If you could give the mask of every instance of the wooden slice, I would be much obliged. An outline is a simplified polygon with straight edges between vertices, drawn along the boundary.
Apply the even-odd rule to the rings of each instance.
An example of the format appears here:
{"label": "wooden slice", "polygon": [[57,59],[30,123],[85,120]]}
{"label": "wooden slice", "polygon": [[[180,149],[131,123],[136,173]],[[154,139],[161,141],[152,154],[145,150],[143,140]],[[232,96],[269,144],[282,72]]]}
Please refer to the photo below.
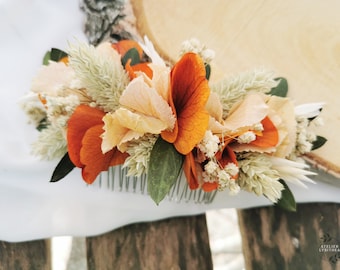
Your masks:
{"label": "wooden slice", "polygon": [[289,95],[299,104],[311,102],[325,102],[326,106],[322,114],[325,124],[322,128],[318,128],[316,133],[329,139],[327,144],[309,156],[317,163],[336,175],[340,173],[340,156],[337,151],[340,147],[340,142],[338,138],[340,114],[340,98],[339,94],[340,80],[340,18],[338,14],[340,9],[340,2],[335,0],[325,1],[254,1],[245,0],[235,1],[211,0],[210,1],[200,0],[195,1],[183,0],[162,1],[158,0],[132,0],[139,32],[148,36],[165,58],[172,60],[177,59],[180,46],[183,41],[195,37],[212,49],[216,52],[212,74],[212,80],[256,68],[263,67],[273,70],[278,76],[287,77],[289,84]]}

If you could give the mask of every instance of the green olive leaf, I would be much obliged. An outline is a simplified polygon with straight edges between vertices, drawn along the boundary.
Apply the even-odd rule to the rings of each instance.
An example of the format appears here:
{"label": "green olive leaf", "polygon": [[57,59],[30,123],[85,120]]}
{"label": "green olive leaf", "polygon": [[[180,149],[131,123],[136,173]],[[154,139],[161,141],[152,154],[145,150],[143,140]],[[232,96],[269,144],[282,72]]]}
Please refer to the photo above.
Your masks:
{"label": "green olive leaf", "polygon": [[121,61],[123,66],[125,67],[125,66],[130,58],[131,60],[130,65],[132,66],[140,63],[141,62],[138,50],[135,48],[130,48],[132,49],[128,50],[122,58]]}
{"label": "green olive leaf", "polygon": [[323,146],[327,141],[327,139],[326,138],[321,136],[317,136],[315,141],[313,141],[312,146],[312,150],[315,150]]}
{"label": "green olive leaf", "polygon": [[151,197],[157,205],[161,202],[168,193],[171,188],[175,183],[179,176],[182,166],[184,159],[183,155],[178,152],[173,145],[165,141],[159,136],[151,152],[150,157],[149,165],[147,174],[148,176],[147,182],[148,188],[148,192]]}
{"label": "green olive leaf", "polygon": [[68,152],[67,152],[60,161],[56,167],[52,175],[50,182],[56,182],[62,179],[63,178],[75,168],[75,166],[72,162],[69,157]]}
{"label": "green olive leaf", "polygon": [[275,79],[277,82],[279,79],[279,82],[277,86],[271,89],[271,90],[268,94],[277,96],[282,97],[286,97],[288,92],[288,83],[286,79],[282,77],[280,77]]}
{"label": "green olive leaf", "polygon": [[296,204],[295,199],[293,194],[286,183],[281,179],[278,181],[284,186],[284,190],[282,192],[281,198],[279,199],[275,205],[283,209],[288,211],[295,212],[296,210]]}
{"label": "green olive leaf", "polygon": [[65,52],[61,50],[56,48],[52,48],[51,50],[46,52],[43,58],[43,65],[48,65],[50,60],[51,61],[57,62],[59,61],[63,58],[68,56],[69,55]]}

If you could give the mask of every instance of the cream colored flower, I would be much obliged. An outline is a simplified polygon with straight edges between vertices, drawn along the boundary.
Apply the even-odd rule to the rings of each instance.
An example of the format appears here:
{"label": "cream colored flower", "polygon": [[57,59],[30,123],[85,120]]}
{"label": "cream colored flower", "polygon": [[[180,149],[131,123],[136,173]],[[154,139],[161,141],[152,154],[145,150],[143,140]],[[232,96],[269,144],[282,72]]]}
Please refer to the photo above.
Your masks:
{"label": "cream colored flower", "polygon": [[[103,119],[105,124],[104,129],[102,148],[104,153],[117,146],[120,151],[124,152],[126,149],[126,143],[133,139],[137,139],[147,133],[155,134],[159,134],[164,130],[169,130],[173,129],[176,120],[171,108],[161,94],[164,94],[164,89],[160,89],[161,95],[153,85],[158,85],[158,81],[146,80],[144,76],[139,76],[130,82],[130,83],[124,91],[119,101],[122,107],[111,113],[108,113]],[[162,81],[164,81],[164,76],[160,75],[158,78]]]}
{"label": "cream colored flower", "polygon": [[[252,92],[245,96],[244,100],[235,104],[231,110],[227,118],[217,122],[216,117],[210,117],[209,128],[213,133],[225,138],[234,138],[254,128],[257,128],[259,124],[269,113],[269,108],[264,99],[264,95],[254,92]],[[214,107],[210,107],[209,114],[219,117],[220,109],[217,105],[215,112],[211,111]]]}
{"label": "cream colored flower", "polygon": [[72,68],[66,65],[62,62],[56,62],[50,61],[48,66],[42,66],[38,73],[32,81],[31,88],[32,91],[43,95],[57,96],[65,89],[69,88],[75,78],[75,74]]}
{"label": "cream colored flower", "polygon": [[269,116],[275,125],[279,133],[279,142],[274,155],[278,157],[282,157],[282,158],[286,157],[294,150],[296,141],[296,123],[294,111],[294,107],[293,103],[289,98],[285,98],[276,96],[270,96],[267,101],[267,105],[269,106],[270,110]]}

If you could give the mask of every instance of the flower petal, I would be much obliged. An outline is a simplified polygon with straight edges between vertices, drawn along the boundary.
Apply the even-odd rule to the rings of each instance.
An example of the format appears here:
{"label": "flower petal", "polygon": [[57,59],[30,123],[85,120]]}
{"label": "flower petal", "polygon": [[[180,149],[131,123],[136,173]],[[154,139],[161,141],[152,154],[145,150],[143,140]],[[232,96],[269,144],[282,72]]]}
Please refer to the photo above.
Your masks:
{"label": "flower petal", "polygon": [[100,172],[108,170],[110,166],[124,163],[125,159],[128,155],[122,153],[115,149],[103,154],[101,148],[102,140],[101,135],[103,131],[103,124],[99,124],[88,129],[85,134],[82,141],[82,147],[80,153],[80,160],[83,165],[82,174],[84,180],[89,184],[93,183],[96,178]]}
{"label": "flower petal", "polygon": [[218,187],[218,182],[211,182],[213,183],[208,182],[204,182],[202,186],[202,189],[206,192],[211,192],[217,189]]}
{"label": "flower petal", "polygon": [[235,152],[249,151],[263,153],[271,153],[276,151],[277,149],[276,148],[280,142],[279,138],[280,138],[278,130],[274,124],[269,117],[265,117],[261,122],[263,126],[264,130],[261,133],[255,132],[256,136],[256,139],[248,144],[246,143],[241,144],[237,143],[232,143],[232,147]]}
{"label": "flower petal", "polygon": [[177,128],[172,131],[166,131],[162,133],[162,138],[171,143],[173,142],[178,152],[184,154],[188,154],[194,147],[203,138],[209,122],[209,115],[205,108],[210,92],[208,82],[205,77],[205,69],[204,64],[200,57],[193,53],[186,53],[173,68],[171,72],[171,90],[169,93],[169,102],[173,110],[177,117]]}
{"label": "flower petal", "polygon": [[117,146],[119,150],[123,152],[125,151],[125,147],[123,144],[133,139],[137,139],[142,136],[146,133],[156,134],[160,134],[162,130],[166,129],[167,127],[166,123],[154,117],[141,114],[133,112],[125,108],[121,108],[112,113],[107,113],[103,119],[105,124],[104,127],[102,150],[104,153],[108,151]]}
{"label": "flower petal", "polygon": [[251,93],[244,97],[246,98],[232,109],[224,124],[225,128],[232,131],[245,127],[250,127],[260,122],[268,113],[268,107],[266,104],[262,95],[258,93]]}
{"label": "flower petal", "polygon": [[220,103],[220,99],[217,93],[213,92],[211,92],[208,100],[206,106],[206,108],[212,118],[213,117],[216,121],[221,122],[222,120],[222,115],[223,111],[221,101]]}
{"label": "flower petal", "polygon": [[153,117],[160,120],[164,123],[166,129],[173,129],[176,120],[169,105],[155,89],[150,87],[144,82],[143,77],[138,77],[129,83],[129,84],[123,93],[120,99],[120,103],[127,108],[142,114]]}
{"label": "flower petal", "polygon": [[269,117],[265,117],[261,122],[263,126],[264,130],[262,132],[262,136],[256,136],[256,138],[254,141],[250,142],[251,145],[263,148],[275,147],[278,143],[279,141],[279,137],[278,130],[270,119]]}
{"label": "flower petal", "polygon": [[131,59],[129,59],[126,64],[125,66],[125,70],[128,72],[130,79],[131,80],[132,80],[138,76],[136,73],[140,72],[144,73],[147,77],[151,78],[153,77],[153,73],[152,69],[148,66],[148,63],[140,63],[132,66],[130,65],[131,61]]}
{"label": "flower petal", "polygon": [[216,153],[216,157],[220,164],[222,168],[226,166],[227,164],[232,163],[233,163],[238,166],[238,164],[237,160],[236,155],[232,149],[229,145],[225,145],[224,149],[221,151],[219,151]]}
{"label": "flower petal", "polygon": [[190,189],[193,190],[198,188],[199,186],[199,182],[198,177],[197,168],[194,156],[192,152],[190,152],[190,153],[186,155],[184,160],[183,167],[184,172]]}
{"label": "flower petal", "polygon": [[276,127],[278,129],[280,141],[278,146],[276,147],[275,156],[282,157],[287,157],[295,147],[297,130],[296,132],[296,122],[293,102],[289,98],[285,98],[274,96],[270,96],[267,103],[270,109],[269,117]]}
{"label": "flower petal", "polygon": [[88,129],[96,125],[103,124],[102,118],[105,114],[104,112],[98,109],[94,108],[84,105],[79,105],[76,109],[70,118],[68,122],[67,136],[68,146],[68,150],[69,156],[74,165],[78,167],[82,167],[83,165],[80,159],[80,153],[82,145],[82,139]]}
{"label": "flower petal", "polygon": [[143,55],[143,50],[139,44],[135,41],[131,40],[122,40],[118,42],[111,45],[121,56],[124,56],[130,49],[135,48],[138,52],[141,59]]}

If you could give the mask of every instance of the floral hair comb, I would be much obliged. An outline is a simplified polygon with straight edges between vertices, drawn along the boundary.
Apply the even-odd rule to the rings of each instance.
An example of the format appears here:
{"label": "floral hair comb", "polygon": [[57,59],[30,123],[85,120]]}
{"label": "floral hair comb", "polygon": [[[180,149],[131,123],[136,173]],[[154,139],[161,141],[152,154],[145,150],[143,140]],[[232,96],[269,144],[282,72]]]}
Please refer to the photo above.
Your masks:
{"label": "floral hair comb", "polygon": [[314,134],[313,127],[320,123],[318,116],[322,109],[323,103],[306,104],[295,107],[287,94],[288,87],[286,79],[275,77],[271,71],[260,69],[224,78],[215,82],[209,81],[214,53],[195,39],[184,41],[178,62],[172,65],[166,64],[156,51],[150,41],[146,37],[142,44],[127,39],[114,44],[105,42],[96,47],[82,43],[71,44],[67,53],[54,48],[44,56],[44,65],[33,80],[31,91],[23,101],[23,108],[40,132],[38,139],[33,145],[33,153],[47,160],[60,159],[50,181],[55,182],[63,178],[75,167],[80,168],[85,183],[101,182],[108,188],[148,194],[158,204],[167,196],[176,200],[190,200],[207,203],[212,202],[217,192],[228,190],[234,195],[243,190],[267,197],[273,203],[288,209],[295,209],[294,197],[286,182],[305,186],[304,182],[313,182],[308,176],[313,174],[301,158],[304,154],[322,146],[327,139]]}

